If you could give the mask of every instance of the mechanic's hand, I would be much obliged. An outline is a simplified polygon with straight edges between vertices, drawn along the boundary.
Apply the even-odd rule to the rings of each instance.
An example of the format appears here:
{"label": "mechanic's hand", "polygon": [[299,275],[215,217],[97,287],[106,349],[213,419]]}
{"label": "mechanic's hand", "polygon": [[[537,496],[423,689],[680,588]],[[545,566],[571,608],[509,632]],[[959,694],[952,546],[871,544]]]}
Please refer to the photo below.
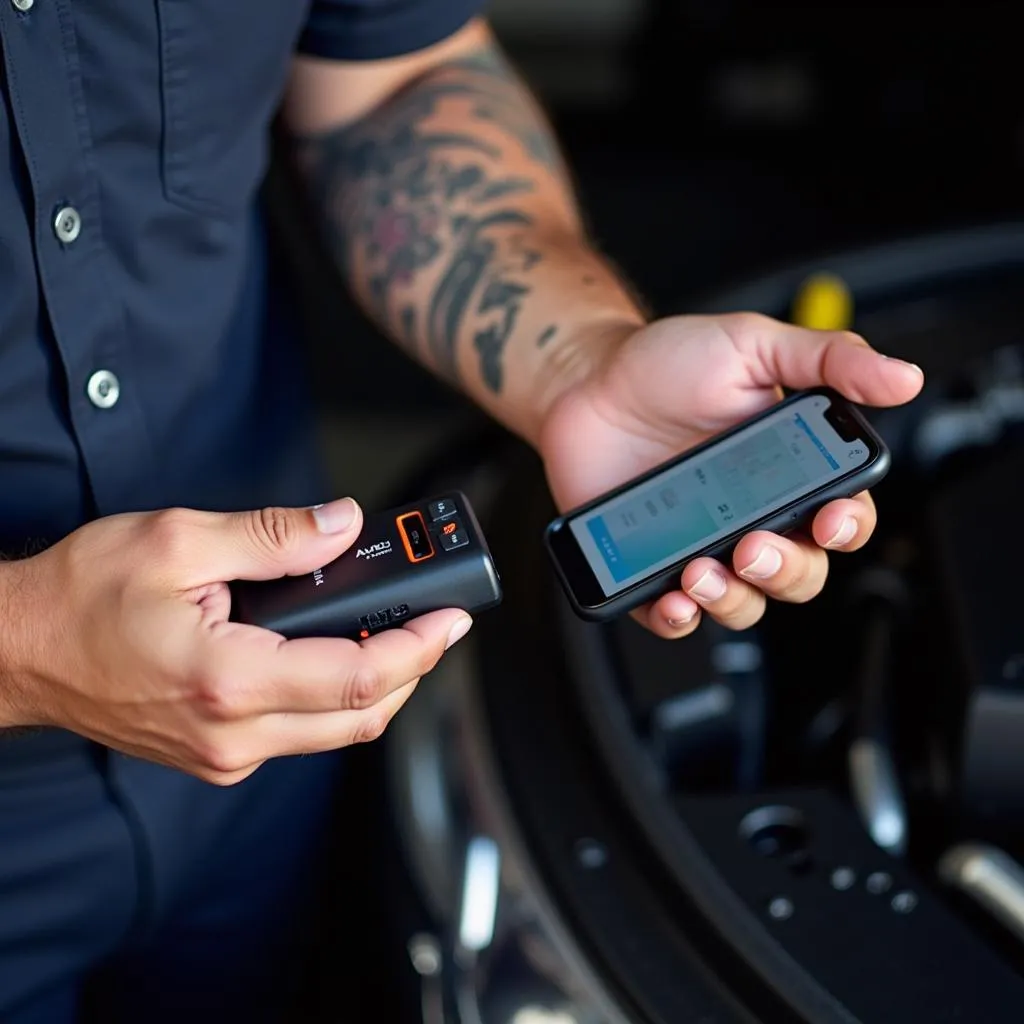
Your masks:
{"label": "mechanic's hand", "polygon": [[449,645],[463,636],[472,622],[459,610],[435,612],[361,642],[326,638],[286,640],[274,632],[229,621],[230,595],[226,581],[234,579],[266,579],[309,572],[341,555],[358,536],[363,517],[355,501],[343,499],[316,509],[269,509],[223,515],[182,509],[113,516],[88,524],[37,557],[0,565],[0,599],[17,592],[17,600],[0,600],[7,614],[0,667],[0,726],[45,725],[63,727],[130,754],[173,766],[220,785],[243,780],[268,758],[333,749],[376,738]]}
{"label": "mechanic's hand", "polygon": [[[581,504],[778,402],[781,385],[795,390],[827,384],[854,402],[874,406],[895,406],[912,400],[922,388],[923,376],[919,367],[878,354],[857,334],[806,330],[755,314],[732,314],[715,317],[681,316],[655,322],[613,341],[593,339],[606,350],[591,372],[553,401],[545,418],[539,445],[555,500],[562,510]],[[633,614],[661,637],[676,638],[693,632],[705,612],[727,627],[742,629],[753,625],[764,613],[767,597],[804,603],[822,591],[828,568],[827,550],[847,552],[863,547],[876,525],[876,512],[869,494],[832,502],[817,513],[808,536],[783,537],[764,532],[750,533],[737,545],[729,567],[706,557],[693,561],[683,571],[679,588]]]}

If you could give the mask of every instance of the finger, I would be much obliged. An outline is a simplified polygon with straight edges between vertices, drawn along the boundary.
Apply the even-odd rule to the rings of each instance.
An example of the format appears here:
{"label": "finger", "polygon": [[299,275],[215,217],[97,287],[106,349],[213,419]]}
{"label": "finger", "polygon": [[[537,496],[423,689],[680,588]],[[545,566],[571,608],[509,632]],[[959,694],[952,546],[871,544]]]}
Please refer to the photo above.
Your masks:
{"label": "finger", "polygon": [[322,567],[337,558],[355,542],[363,525],[362,510],[352,498],[342,498],[312,509],[272,507],[243,511],[217,516],[211,523],[209,564],[217,579],[261,580],[306,573]]}
{"label": "finger", "polygon": [[[392,692],[433,670],[445,651],[469,631],[473,621],[464,611],[450,610],[419,617],[400,628],[386,630],[354,645],[345,658],[330,665],[324,657],[320,637],[288,641],[281,649],[284,657],[275,670],[274,679],[278,695],[278,709],[300,711],[361,710],[371,708]],[[327,675],[321,688],[305,680],[319,671]]]}
{"label": "finger", "polygon": [[207,660],[206,706],[214,718],[236,719],[276,712],[323,712],[369,709],[412,679],[428,674],[444,652],[467,633],[473,620],[462,610],[450,609],[418,617],[399,628],[388,629],[363,641],[322,637],[283,640],[275,633],[236,623],[222,623],[213,632],[214,652]]}
{"label": "finger", "polygon": [[395,716],[413,694],[420,680],[415,678],[390,693],[370,709],[346,710],[320,714],[274,715],[260,719],[260,729],[272,756],[318,753],[373,741],[381,737]]}
{"label": "finger", "polygon": [[274,757],[321,753],[375,740],[381,736],[394,717],[416,689],[419,679],[413,679],[386,696],[372,708],[360,710],[344,710],[325,713],[273,714],[219,728],[195,763],[189,765],[188,770],[220,785],[230,785],[248,776],[266,761]]}
{"label": "finger", "polygon": [[720,564],[709,558],[699,558],[686,567],[682,575],[682,590],[714,619],[725,627],[738,630],[748,628],[756,623],[764,613],[766,602],[765,594],[758,588],[736,576]]}
{"label": "finger", "polygon": [[753,315],[722,317],[722,322],[735,346],[745,358],[758,386],[771,387],[781,384],[794,390],[828,385],[853,402],[880,407],[899,405],[908,402],[920,392],[924,379],[922,370],[914,364],[885,356],[875,350],[860,336],[851,332],[818,331],[789,325],[771,318]]}
{"label": "finger", "polygon": [[851,552],[863,547],[870,538],[877,524],[877,512],[874,502],[869,493],[864,492],[852,498],[834,501],[820,510],[812,522],[811,533],[813,538],[821,547],[831,550]]}
{"label": "finger", "polygon": [[700,624],[700,608],[695,602],[680,591],[673,591],[662,596],[656,601],[647,603],[631,611],[630,615],[638,624],[664,639],[679,639],[692,633]]}
{"label": "finger", "polygon": [[792,603],[803,603],[816,597],[824,587],[828,572],[828,557],[826,552],[809,537],[787,538],[761,531],[746,535],[736,547],[733,557],[733,567],[740,578],[764,592],[768,597]]}
{"label": "finger", "polygon": [[159,511],[140,520],[147,550],[153,554],[157,565],[179,588],[188,589],[234,580],[265,580],[310,572],[329,564],[345,552],[359,537],[364,520],[359,505],[348,497],[313,508],[268,507],[229,513],[218,513],[178,508]]}

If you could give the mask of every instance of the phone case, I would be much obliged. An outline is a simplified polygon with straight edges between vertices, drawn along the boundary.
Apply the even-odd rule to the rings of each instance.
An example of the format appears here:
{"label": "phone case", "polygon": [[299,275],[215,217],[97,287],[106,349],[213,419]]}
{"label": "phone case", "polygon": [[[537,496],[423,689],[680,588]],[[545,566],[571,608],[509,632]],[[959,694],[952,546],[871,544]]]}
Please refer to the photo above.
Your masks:
{"label": "phone case", "polygon": [[[699,557],[726,559],[743,536],[761,530],[778,533],[792,531],[809,521],[818,510],[831,501],[856,495],[877,485],[888,473],[891,463],[891,455],[883,440],[854,406],[831,389],[823,387],[805,390],[786,398],[761,415],[751,418],[612,490],[552,520],[545,529],[544,542],[557,578],[575,614],[585,620],[598,622],[609,621],[676,588],[680,574],[687,564]],[[551,543],[552,535],[570,520],[632,489],[669,468],[693,457],[786,407],[815,394],[824,395],[852,410],[865,437],[876,449],[878,456],[852,476],[836,480],[822,489],[786,505],[744,528],[742,533],[724,539],[683,559],[648,579],[610,598],[599,606],[586,606],[578,602]]]}
{"label": "phone case", "polygon": [[357,541],[335,561],[306,575],[265,581],[236,581],[231,584],[233,620],[266,628],[289,638],[315,636],[364,638],[417,616],[446,608],[461,608],[472,615],[498,605],[502,598],[500,579],[485,538],[467,497],[459,491],[367,516]]}

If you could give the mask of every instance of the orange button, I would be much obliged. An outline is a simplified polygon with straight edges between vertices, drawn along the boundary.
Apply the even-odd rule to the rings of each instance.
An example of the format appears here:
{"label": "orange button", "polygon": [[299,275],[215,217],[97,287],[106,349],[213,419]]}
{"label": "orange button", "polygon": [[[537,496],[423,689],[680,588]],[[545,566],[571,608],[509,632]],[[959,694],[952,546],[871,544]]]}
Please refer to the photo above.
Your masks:
{"label": "orange button", "polygon": [[429,558],[435,553],[421,513],[416,510],[402,515],[397,518],[397,524],[407,556],[411,562],[418,562]]}

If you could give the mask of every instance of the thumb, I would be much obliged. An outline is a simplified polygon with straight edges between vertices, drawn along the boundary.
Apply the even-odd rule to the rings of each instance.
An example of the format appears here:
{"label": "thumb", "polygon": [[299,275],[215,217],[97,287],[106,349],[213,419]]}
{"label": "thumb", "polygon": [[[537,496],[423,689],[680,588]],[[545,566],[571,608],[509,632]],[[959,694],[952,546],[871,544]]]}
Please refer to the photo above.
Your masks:
{"label": "thumb", "polygon": [[336,559],[357,539],[363,523],[361,508],[352,498],[342,498],[314,508],[295,508],[273,507],[229,513],[211,517],[205,537],[199,542],[205,557],[203,572],[209,582],[239,579],[260,580],[307,573]]}
{"label": "thumb", "polygon": [[734,338],[744,355],[749,359],[760,386],[783,386],[796,390],[825,385],[830,386],[851,401],[865,405],[881,407],[900,405],[915,398],[923,385],[923,372],[916,365],[880,354],[856,333],[812,330],[769,321],[742,340]]}

